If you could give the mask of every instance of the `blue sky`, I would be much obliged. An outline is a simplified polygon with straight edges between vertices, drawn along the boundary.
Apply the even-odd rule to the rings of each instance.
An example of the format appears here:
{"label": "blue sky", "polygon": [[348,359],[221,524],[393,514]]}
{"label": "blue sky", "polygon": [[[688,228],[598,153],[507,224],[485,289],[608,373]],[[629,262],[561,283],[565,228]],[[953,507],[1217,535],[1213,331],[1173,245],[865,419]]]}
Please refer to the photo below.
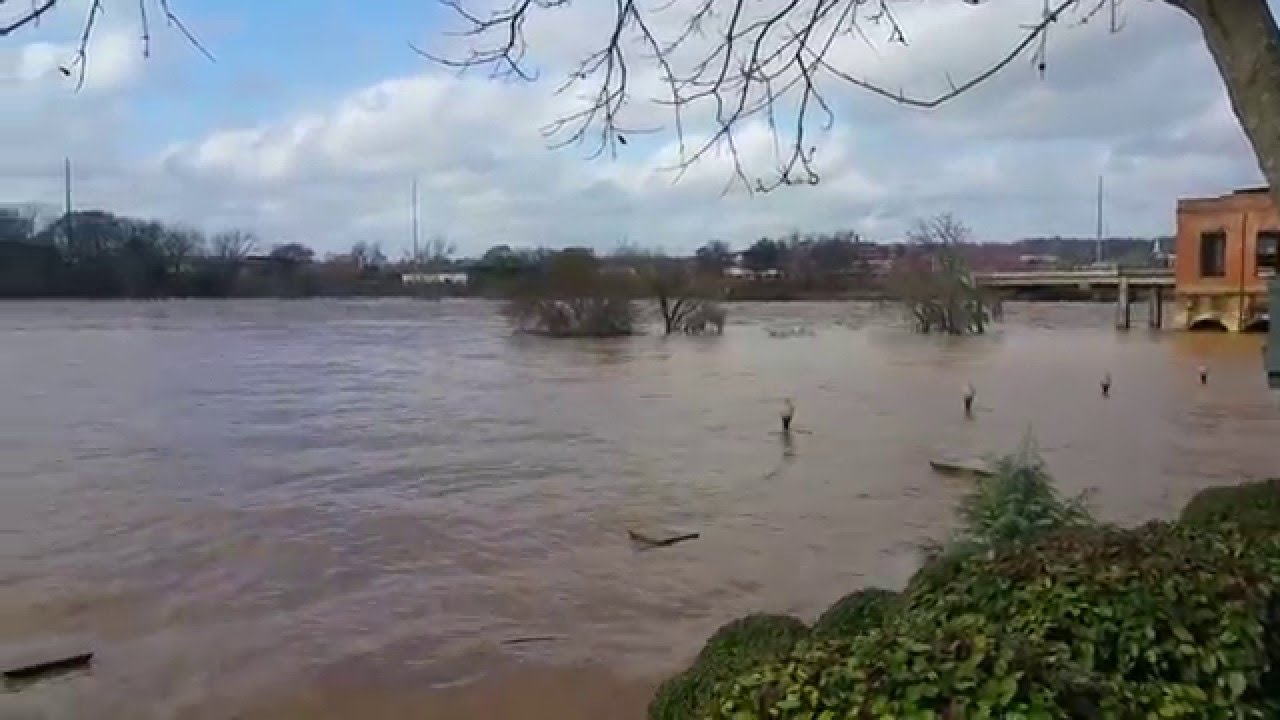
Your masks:
{"label": "blue sky", "polygon": [[[143,145],[161,138],[199,136],[230,124],[250,125],[328,102],[336,96],[388,77],[420,72],[425,62],[407,46],[434,35],[443,13],[440,5],[420,0],[383,0],[360,3],[341,0],[224,0],[216,5],[180,0],[172,5],[217,61],[209,62],[170,30],[162,41],[164,53],[182,58],[172,80],[149,83],[139,92],[135,107],[140,121],[136,135]],[[165,57],[164,64],[178,64],[173,57]]]}
{"label": "blue sky", "polygon": [[[528,87],[456,75],[413,54],[407,43],[445,50],[446,11],[432,0],[226,0],[216,3],[173,0],[173,7],[218,59],[210,64],[152,13],[153,57],[142,61],[134,0],[112,0],[95,37],[87,86],[76,94],[55,68],[72,50],[88,0],[60,0],[60,9],[41,28],[0,41],[0,128],[10,148],[0,160],[0,201],[58,202],[61,157],[75,157],[78,198],[83,204],[215,230],[232,226],[259,233],[264,244],[299,241],[337,252],[357,241],[381,242],[393,253],[408,242],[408,183],[416,174],[423,189],[423,236],[444,235],[469,254],[496,243],[612,246],[622,238],[684,252],[714,238],[741,245],[763,235],[851,228],[877,239],[899,238],[915,217],[951,211],[970,224],[979,239],[1002,241],[1028,235],[1091,235],[1096,176],[1108,175],[1107,224],[1110,234],[1168,234],[1177,197],[1221,193],[1261,179],[1195,24],[1162,3],[1126,0],[1126,30],[1114,35],[1097,26],[1054,29],[1044,81],[1020,60],[993,82],[938,111],[912,111],[843,85],[827,85],[838,119],[832,131],[817,135],[822,185],[761,195],[722,191],[731,169],[724,157],[708,157],[676,185],[656,169],[673,159],[669,116],[645,100],[659,87],[655,68],[637,63],[634,116],[639,125],[667,123],[668,133],[631,139],[617,160],[586,161],[580,148],[550,151],[538,128],[573,108],[574,96],[554,96],[551,82],[600,41],[603,4],[580,2],[534,22],[528,33],[545,79]],[[979,69],[1001,54],[1039,11],[1039,0],[1011,0],[974,7],[951,0],[904,2],[900,16],[913,42],[908,48],[851,41],[834,56],[841,66],[870,79],[923,94]],[[747,123],[738,137],[750,173],[768,173],[773,161],[764,126]],[[694,117],[691,133],[709,128]]]}

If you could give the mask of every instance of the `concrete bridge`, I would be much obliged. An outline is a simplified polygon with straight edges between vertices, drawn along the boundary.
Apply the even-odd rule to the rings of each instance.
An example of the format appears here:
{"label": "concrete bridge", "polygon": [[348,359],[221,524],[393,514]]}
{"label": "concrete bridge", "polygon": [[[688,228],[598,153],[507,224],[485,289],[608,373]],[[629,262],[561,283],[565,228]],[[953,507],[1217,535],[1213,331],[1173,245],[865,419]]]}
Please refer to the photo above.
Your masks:
{"label": "concrete bridge", "polygon": [[1131,287],[1173,287],[1175,283],[1173,270],[1161,268],[1148,269],[1105,268],[1099,269],[1026,271],[974,273],[974,277],[980,286],[996,288],[1081,287],[1118,287],[1126,284]]}
{"label": "concrete bridge", "polygon": [[1149,306],[1148,322],[1151,327],[1159,328],[1163,323],[1166,288],[1174,288],[1175,282],[1173,270],[1161,268],[1124,268],[1113,267],[1076,270],[1053,270],[975,273],[973,278],[981,288],[1020,290],[1041,288],[1072,287],[1086,290],[1097,287],[1116,287],[1116,324],[1118,328],[1129,329],[1131,325],[1131,309],[1134,289],[1146,289]]}

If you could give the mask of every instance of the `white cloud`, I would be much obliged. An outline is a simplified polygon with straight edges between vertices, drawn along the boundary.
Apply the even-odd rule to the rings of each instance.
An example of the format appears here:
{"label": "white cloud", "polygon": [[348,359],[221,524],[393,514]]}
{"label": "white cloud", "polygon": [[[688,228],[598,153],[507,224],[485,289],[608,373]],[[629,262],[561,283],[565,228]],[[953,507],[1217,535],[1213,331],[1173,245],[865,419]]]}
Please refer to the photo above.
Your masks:
{"label": "white cloud", "polygon": [[[550,151],[539,130],[574,107],[575,98],[553,95],[554,80],[600,37],[590,28],[608,13],[596,6],[529,27],[536,60],[547,74],[534,85],[491,82],[478,75],[461,78],[432,66],[360,88],[334,90],[333,98],[283,115],[190,137],[128,138],[137,88],[165,59],[142,64],[134,31],[106,26],[91,59],[92,91],[73,96],[49,73],[64,56],[65,38],[37,38],[0,52],[0,75],[21,80],[0,86],[0,128],[9,149],[0,164],[0,198],[56,201],[61,156],[75,153],[80,202],[206,226],[244,225],[272,241],[302,241],[332,251],[358,240],[380,240],[393,251],[408,241],[410,181],[420,178],[424,235],[443,232],[471,254],[493,243],[593,244],[606,249],[622,239],[684,251],[715,237],[743,243],[763,234],[854,227],[879,237],[895,237],[918,215],[953,210],[987,238],[1007,239],[1026,234],[1088,234],[1093,224],[1092,199],[1097,173],[1108,174],[1108,225],[1116,234],[1169,232],[1175,197],[1257,182],[1258,171],[1194,25],[1162,3],[1130,2],[1125,31],[1112,35],[1104,27],[1056,28],[1050,39],[1048,76],[1040,81],[1022,59],[990,83],[936,111],[912,111],[830,80],[823,82],[837,114],[836,127],[815,137],[820,185],[783,188],[768,195],[722,194],[733,168],[725,153],[711,153],[674,185],[662,169],[677,156],[669,117],[643,100],[662,91],[656,70],[636,67],[635,125],[668,124],[665,134],[630,136],[615,158],[586,159],[583,148]],[[879,43],[874,52],[852,35],[837,52],[839,65],[875,81],[921,93],[946,88],[945,71],[958,79],[998,57],[1040,8],[1029,0],[979,6],[930,0],[906,5],[900,16],[910,44],[904,48]],[[770,172],[778,160],[762,116],[738,130],[739,157],[753,176]],[[689,146],[708,132],[706,107],[689,117]]]}

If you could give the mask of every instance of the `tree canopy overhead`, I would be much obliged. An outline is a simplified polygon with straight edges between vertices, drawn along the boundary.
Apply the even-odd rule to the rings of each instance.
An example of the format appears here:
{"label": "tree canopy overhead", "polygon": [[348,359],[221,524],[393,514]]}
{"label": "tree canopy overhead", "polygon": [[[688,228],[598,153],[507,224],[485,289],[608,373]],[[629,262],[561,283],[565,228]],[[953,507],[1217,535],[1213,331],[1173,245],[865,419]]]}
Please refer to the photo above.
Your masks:
{"label": "tree canopy overhead", "polygon": [[[1120,32],[1124,0],[1046,0],[1021,3],[1029,12],[1024,34],[996,62],[969,77],[948,78],[949,88],[934,97],[913,97],[902,89],[881,87],[841,63],[841,53],[849,44],[910,43],[913,31],[896,11],[907,5],[960,3],[993,8],[995,0],[614,0],[606,21],[587,29],[589,50],[566,76],[560,91],[583,96],[586,102],[544,129],[556,144],[588,143],[597,153],[612,152],[632,134],[654,129],[627,127],[625,109],[637,103],[653,103],[670,112],[681,152],[675,168],[683,170],[710,153],[724,151],[733,159],[734,175],[748,190],[767,191],[783,185],[819,183],[815,162],[821,131],[837,121],[829,97],[847,88],[869,92],[901,104],[925,108],[937,107],[990,79],[1022,56],[1044,69],[1048,32],[1070,23],[1102,22]],[[1276,198],[1280,202],[1280,92],[1280,34],[1267,0],[1150,0],[1184,13],[1197,23],[1226,87],[1231,102]],[[484,70],[496,77],[530,81],[536,77],[525,32],[532,20],[582,7],[606,7],[573,0],[439,0],[458,17],[465,48],[452,54],[413,48],[449,68]],[[149,50],[148,7],[208,55],[165,0],[92,0],[78,55],[62,71],[83,76],[87,41],[105,4],[138,13],[143,54]],[[766,121],[777,149],[778,165],[763,175],[744,167],[738,155],[738,130],[752,119]],[[36,0],[15,11],[0,3],[0,38],[33,25],[60,0]],[[658,98],[644,97],[643,73],[656,71],[663,89]],[[700,133],[704,118],[709,119],[712,132]],[[698,112],[694,126],[685,121]]]}

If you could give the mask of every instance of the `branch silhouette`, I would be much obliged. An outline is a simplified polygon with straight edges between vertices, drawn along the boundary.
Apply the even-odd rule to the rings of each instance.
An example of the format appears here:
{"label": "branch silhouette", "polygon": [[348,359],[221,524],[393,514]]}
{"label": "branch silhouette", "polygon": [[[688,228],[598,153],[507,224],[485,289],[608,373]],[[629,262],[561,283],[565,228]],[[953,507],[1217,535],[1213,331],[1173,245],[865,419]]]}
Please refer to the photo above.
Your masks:
{"label": "branch silhouette", "polygon": [[[216,62],[215,57],[187,26],[172,8],[170,0],[136,0],[136,10],[140,32],[141,51],[144,57],[150,57],[152,40],[148,10],[149,4],[163,16],[167,25],[175,30],[194,48],[211,62]],[[75,78],[77,91],[83,88],[89,61],[89,46],[100,18],[108,4],[124,6],[128,0],[91,0],[87,16],[83,24],[74,54],[70,61],[58,68],[64,76]],[[0,38],[4,38],[22,29],[38,26],[41,20],[59,5],[59,0],[38,0],[9,20],[0,20]],[[0,12],[4,11],[12,0],[0,0]]]}
{"label": "branch silhouette", "polygon": [[[873,46],[876,31],[890,44],[907,45],[910,37],[893,8],[909,0],[662,0],[655,6],[642,5],[636,0],[615,0],[611,22],[599,29],[600,44],[570,71],[556,93],[581,95],[584,105],[544,126],[543,133],[555,147],[586,143],[591,157],[616,153],[629,134],[657,129],[634,130],[623,126],[624,109],[632,102],[634,69],[644,62],[656,65],[663,87],[663,96],[645,99],[672,111],[679,155],[670,169],[677,178],[710,153],[726,151],[732,163],[732,176],[725,192],[738,183],[751,192],[768,192],[786,185],[819,184],[814,134],[831,128],[835,117],[826,94],[842,82],[902,105],[921,108],[938,107],[988,81],[1027,54],[1042,75],[1047,65],[1047,41],[1050,29],[1071,15],[1078,26],[1107,13],[1112,32],[1123,28],[1118,0],[1045,0],[1039,18],[1023,27],[1021,38],[988,67],[958,83],[947,74],[948,90],[925,98],[880,85],[841,65],[832,52],[850,40]],[[466,8],[463,0],[441,0],[457,17],[463,28],[454,34],[470,44],[458,57],[446,57],[413,48],[432,61],[460,71],[483,69],[492,77],[531,81],[539,76],[526,64],[530,48],[525,33],[532,15],[571,9],[574,0],[517,0],[483,15]],[[765,176],[751,176],[741,160],[739,132],[749,119],[763,117],[773,143],[775,167]],[[705,137],[692,137],[687,117],[693,105],[712,108],[710,131]],[[659,23],[675,17],[673,38],[664,42]],[[984,0],[961,0],[975,6]]]}

